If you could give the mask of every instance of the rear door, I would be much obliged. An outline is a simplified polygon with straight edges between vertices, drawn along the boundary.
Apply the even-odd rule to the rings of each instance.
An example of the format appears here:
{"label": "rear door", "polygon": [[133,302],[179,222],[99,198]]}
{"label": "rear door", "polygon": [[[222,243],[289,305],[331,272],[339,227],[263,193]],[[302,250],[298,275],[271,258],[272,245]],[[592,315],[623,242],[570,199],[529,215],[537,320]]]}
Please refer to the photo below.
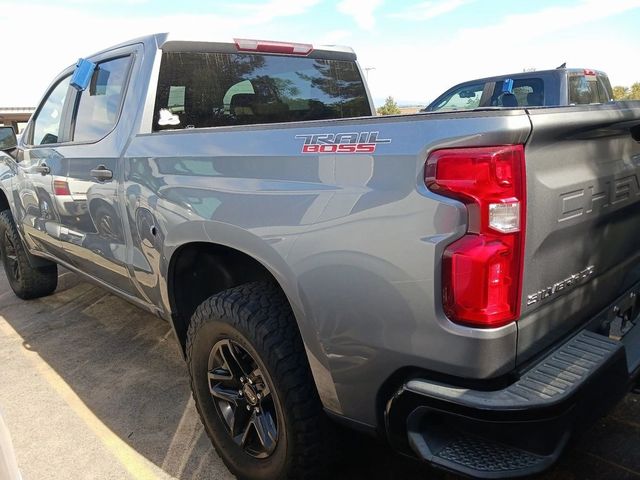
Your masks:
{"label": "rear door", "polygon": [[640,280],[640,142],[640,101],[633,107],[622,107],[616,104],[531,110],[529,114],[533,128],[525,150],[527,174],[527,205],[526,248],[521,319],[518,323],[518,359],[523,360],[585,322],[616,299]]}
{"label": "rear door", "polygon": [[137,295],[137,290],[131,281],[128,266],[128,251],[122,216],[121,200],[118,195],[119,180],[122,171],[121,150],[130,130],[122,129],[119,136],[117,128],[137,47],[133,46],[112,51],[91,59],[96,65],[90,84],[85,90],[77,93],[72,121],[70,142],[63,149],[68,168],[65,180],[66,193],[75,215],[64,216],[62,245],[74,265],[84,272],[130,295]]}

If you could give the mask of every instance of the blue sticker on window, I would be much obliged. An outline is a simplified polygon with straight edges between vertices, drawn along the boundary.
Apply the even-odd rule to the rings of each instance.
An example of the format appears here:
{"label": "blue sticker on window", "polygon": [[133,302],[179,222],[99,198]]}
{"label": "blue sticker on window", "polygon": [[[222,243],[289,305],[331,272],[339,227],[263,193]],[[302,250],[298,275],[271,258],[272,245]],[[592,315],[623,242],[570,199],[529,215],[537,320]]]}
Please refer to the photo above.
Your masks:
{"label": "blue sticker on window", "polygon": [[513,79],[506,79],[503,83],[502,89],[502,93],[513,93],[513,83],[514,83]]}
{"label": "blue sticker on window", "polygon": [[75,88],[80,91],[84,91],[89,85],[94,71],[96,67],[96,64],[88,60],[80,58],[77,63],[76,68],[70,82],[71,86]]}

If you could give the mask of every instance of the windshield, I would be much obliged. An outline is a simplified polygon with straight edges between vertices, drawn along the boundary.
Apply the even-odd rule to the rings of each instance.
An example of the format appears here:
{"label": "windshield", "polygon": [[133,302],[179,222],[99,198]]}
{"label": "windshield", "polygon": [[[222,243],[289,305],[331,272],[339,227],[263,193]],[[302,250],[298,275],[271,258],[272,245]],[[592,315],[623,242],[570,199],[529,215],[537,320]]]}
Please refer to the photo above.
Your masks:
{"label": "windshield", "polygon": [[478,83],[480,84],[462,86],[443,96],[427,108],[427,111],[449,111],[475,109],[479,107],[485,83]]}

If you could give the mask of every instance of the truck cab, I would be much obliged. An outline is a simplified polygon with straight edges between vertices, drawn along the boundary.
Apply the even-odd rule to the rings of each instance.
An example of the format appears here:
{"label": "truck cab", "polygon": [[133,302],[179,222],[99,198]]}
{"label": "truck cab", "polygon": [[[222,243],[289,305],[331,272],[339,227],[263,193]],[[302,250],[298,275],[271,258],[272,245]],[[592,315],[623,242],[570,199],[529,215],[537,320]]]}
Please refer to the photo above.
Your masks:
{"label": "truck cab", "polygon": [[459,84],[449,89],[426,107],[422,112],[451,111],[493,107],[532,107],[580,105],[606,103],[613,100],[613,91],[606,73],[592,69],[564,68],[549,70],[517,73],[472,80]]}

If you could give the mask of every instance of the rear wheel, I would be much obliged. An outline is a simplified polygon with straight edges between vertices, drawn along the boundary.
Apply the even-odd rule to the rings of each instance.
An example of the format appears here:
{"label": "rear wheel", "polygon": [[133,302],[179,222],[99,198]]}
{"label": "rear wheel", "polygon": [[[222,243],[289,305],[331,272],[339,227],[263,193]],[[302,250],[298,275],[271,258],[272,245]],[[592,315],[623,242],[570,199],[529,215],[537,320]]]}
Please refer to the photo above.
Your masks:
{"label": "rear wheel", "polygon": [[187,343],[187,359],[195,402],[208,435],[227,466],[238,478],[253,480],[322,478],[327,461],[323,446],[327,444],[328,424],[312,379],[303,345],[286,298],[276,286],[269,283],[255,282],[230,289],[213,296],[201,304],[193,316],[189,327]]}
{"label": "rear wheel", "polygon": [[6,210],[0,212],[0,253],[7,278],[12,289],[17,296],[23,299],[31,299],[49,295],[56,289],[58,280],[57,265],[53,264],[43,267],[35,267],[30,264],[27,252],[23,244],[10,211]]}

